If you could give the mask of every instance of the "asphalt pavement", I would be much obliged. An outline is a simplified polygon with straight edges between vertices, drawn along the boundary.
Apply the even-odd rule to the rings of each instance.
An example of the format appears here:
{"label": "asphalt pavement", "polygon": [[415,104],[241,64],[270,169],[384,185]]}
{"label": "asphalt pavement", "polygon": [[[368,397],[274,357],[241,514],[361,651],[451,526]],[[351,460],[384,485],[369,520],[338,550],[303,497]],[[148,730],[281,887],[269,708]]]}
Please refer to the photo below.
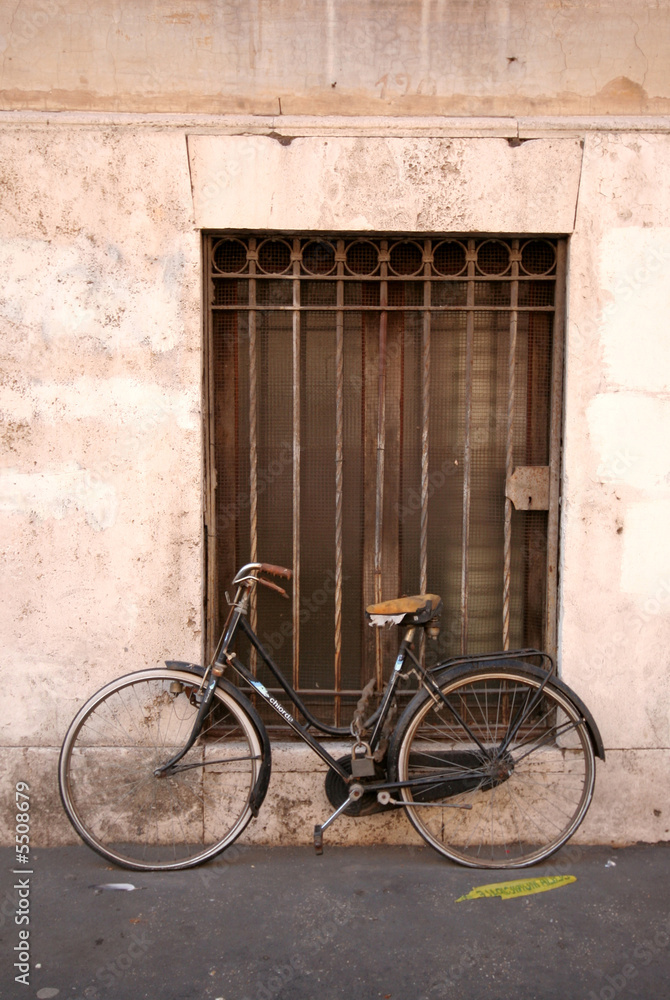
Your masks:
{"label": "asphalt pavement", "polygon": [[[14,850],[0,849],[5,881],[0,909],[0,945],[3,956],[0,989],[1,997],[70,1000],[393,1000],[613,1000],[670,998],[670,896],[668,892],[670,845],[640,845],[622,848],[568,846],[548,861],[531,869],[494,872],[454,866],[427,847],[328,847],[321,858],[310,848],[235,847],[203,868],[171,873],[135,873],[112,867],[84,846],[33,850],[30,869],[17,873]],[[474,889],[511,880],[524,883],[496,894],[464,899]],[[135,888],[99,888],[112,883]]]}

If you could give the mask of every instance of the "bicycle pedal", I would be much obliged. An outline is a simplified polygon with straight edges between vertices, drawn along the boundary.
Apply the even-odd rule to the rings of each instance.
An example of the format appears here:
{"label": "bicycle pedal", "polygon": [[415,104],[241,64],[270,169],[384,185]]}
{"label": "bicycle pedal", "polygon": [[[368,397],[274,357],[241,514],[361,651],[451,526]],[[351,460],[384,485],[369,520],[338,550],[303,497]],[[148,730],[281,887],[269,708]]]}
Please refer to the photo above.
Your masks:
{"label": "bicycle pedal", "polygon": [[370,746],[361,741],[352,748],[351,757],[351,773],[353,777],[375,777],[375,764],[371,754]]}
{"label": "bicycle pedal", "polygon": [[315,824],[314,831],[314,843],[315,853],[319,855],[323,854],[323,831],[321,826]]}

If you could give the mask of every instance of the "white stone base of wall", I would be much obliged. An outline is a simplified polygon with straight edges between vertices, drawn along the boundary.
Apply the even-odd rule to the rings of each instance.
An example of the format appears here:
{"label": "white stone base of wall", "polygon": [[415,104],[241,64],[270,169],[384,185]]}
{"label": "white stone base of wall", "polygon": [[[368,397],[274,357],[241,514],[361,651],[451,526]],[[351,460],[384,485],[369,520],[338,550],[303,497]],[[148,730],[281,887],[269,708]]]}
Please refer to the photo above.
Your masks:
{"label": "white stone base of wall", "polygon": [[[590,811],[573,839],[575,843],[623,845],[638,842],[651,843],[670,840],[670,807],[667,802],[667,789],[670,785],[670,750],[608,750],[605,764],[598,760],[595,795]],[[272,776],[267,796],[258,816],[240,837],[239,844],[311,845],[314,825],[322,822],[333,812],[324,790],[325,766],[305,747],[277,743],[273,747]],[[58,846],[78,842],[62,808],[57,787],[58,748],[6,748],[4,752],[5,772],[0,829],[0,842],[7,846],[14,842],[14,788],[17,781],[28,781],[31,797],[31,843],[33,847]],[[422,842],[405,816],[398,810],[358,819],[341,816],[325,833],[325,843],[345,845],[418,844]],[[338,757],[339,749],[330,749]]]}

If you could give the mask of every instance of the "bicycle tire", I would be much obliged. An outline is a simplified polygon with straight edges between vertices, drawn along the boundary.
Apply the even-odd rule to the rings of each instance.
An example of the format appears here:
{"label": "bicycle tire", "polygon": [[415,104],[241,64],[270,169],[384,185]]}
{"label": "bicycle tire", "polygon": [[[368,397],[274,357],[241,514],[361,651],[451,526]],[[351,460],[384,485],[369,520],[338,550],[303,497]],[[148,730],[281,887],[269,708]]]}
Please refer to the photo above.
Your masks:
{"label": "bicycle tire", "polygon": [[156,777],[153,770],[174,755],[186,741],[198,710],[194,699],[201,677],[183,670],[148,669],[116,679],[97,692],[77,713],[66,735],[59,758],[59,785],[63,806],[75,830],[88,845],[112,863],[134,870],[172,870],[193,867],[218,855],[240,835],[252,817],[251,797],[264,757],[264,741],[240,696],[218,686],[201,734],[179,765],[193,765],[169,776]]}
{"label": "bicycle tire", "polygon": [[[484,748],[485,753],[446,707],[422,689],[407,707],[396,728],[389,749],[389,770],[392,780],[404,781],[434,775],[436,779],[413,790],[404,786],[400,791],[409,819],[425,841],[449,859],[472,868],[522,868],[548,858],[573,835],[586,814],[592,798],[595,779],[595,753],[585,719],[568,695],[549,680],[533,710],[532,702],[542,679],[513,666],[483,666],[455,676],[449,669],[434,677],[444,697],[460,714]],[[522,724],[503,755],[499,755],[502,744],[519,718]]]}

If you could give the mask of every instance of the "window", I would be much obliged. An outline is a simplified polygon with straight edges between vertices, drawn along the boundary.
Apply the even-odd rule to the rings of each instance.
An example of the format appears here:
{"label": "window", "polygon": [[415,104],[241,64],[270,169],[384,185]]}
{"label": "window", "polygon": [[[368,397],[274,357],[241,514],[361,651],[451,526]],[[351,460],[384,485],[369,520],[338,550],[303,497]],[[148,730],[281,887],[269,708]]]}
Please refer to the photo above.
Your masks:
{"label": "window", "polygon": [[295,236],[223,234],[206,237],[207,335],[207,640],[210,651],[227,611],[224,594],[237,567],[250,560],[278,563],[294,568],[292,604],[261,590],[251,616],[260,636],[316,714],[331,723],[346,724],[363,685],[375,673],[380,681],[396,655],[397,631],[367,628],[362,609],[371,602],[428,590],[441,595],[445,605],[440,639],[420,652],[432,661],[459,654],[531,646],[554,651],[565,240],[550,238]]}

